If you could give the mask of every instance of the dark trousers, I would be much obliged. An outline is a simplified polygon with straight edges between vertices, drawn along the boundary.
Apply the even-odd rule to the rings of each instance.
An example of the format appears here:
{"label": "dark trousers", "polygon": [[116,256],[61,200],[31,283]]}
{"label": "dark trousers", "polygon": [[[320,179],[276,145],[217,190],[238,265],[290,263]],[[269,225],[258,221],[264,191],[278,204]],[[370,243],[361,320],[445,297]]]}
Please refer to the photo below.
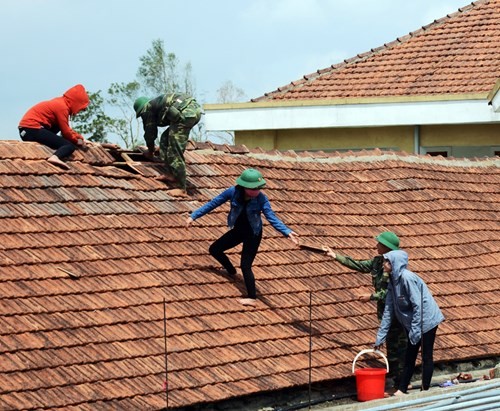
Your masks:
{"label": "dark trousers", "polygon": [[423,334],[423,345],[420,340],[415,346],[411,343],[409,337],[406,350],[405,363],[399,387],[399,390],[403,392],[407,392],[407,389],[414,372],[418,352],[422,344],[422,390],[427,390],[429,389],[433,373],[434,366],[433,361],[433,351],[436,333],[438,326],[436,327]]}
{"label": "dark trousers", "polygon": [[248,298],[256,299],[255,279],[252,269],[252,265],[259,248],[262,237],[262,232],[255,236],[251,231],[234,228],[227,232],[213,243],[209,249],[210,254],[226,269],[230,275],[234,275],[237,271],[224,252],[229,249],[243,243],[241,255],[240,267],[243,275],[247,292]]}
{"label": "dark trousers", "polygon": [[28,141],[37,142],[56,150],[54,154],[60,159],[67,157],[73,153],[76,147],[73,143],[60,136],[55,132],[51,130],[43,128],[38,129],[22,128],[19,130],[21,139],[24,141]]}
{"label": "dark trousers", "polygon": [[396,318],[394,317],[388,332],[386,341],[387,353],[387,357],[389,364],[390,375],[393,379],[394,387],[398,388],[400,383],[401,377],[403,373],[405,361],[405,356],[407,344],[407,338],[406,331]]}

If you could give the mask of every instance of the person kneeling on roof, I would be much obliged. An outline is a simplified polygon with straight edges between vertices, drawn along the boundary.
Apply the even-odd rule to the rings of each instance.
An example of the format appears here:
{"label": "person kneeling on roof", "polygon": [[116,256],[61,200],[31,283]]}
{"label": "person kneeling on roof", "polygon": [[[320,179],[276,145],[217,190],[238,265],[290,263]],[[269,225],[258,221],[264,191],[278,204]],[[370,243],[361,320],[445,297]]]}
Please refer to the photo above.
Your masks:
{"label": "person kneeling on roof", "polygon": [[[88,95],[83,85],[79,84],[67,90],[62,96],[38,103],[29,109],[21,120],[18,127],[20,136],[23,141],[31,141],[40,143],[56,150],[54,154],[48,158],[49,162],[62,168],[67,169],[71,168],[62,160],[74,152],[77,147],[85,147],[87,144],[82,136],[72,129],[69,124],[69,117],[75,115],[81,111],[86,109],[90,102]],[[62,136],[57,133],[61,132]]]}

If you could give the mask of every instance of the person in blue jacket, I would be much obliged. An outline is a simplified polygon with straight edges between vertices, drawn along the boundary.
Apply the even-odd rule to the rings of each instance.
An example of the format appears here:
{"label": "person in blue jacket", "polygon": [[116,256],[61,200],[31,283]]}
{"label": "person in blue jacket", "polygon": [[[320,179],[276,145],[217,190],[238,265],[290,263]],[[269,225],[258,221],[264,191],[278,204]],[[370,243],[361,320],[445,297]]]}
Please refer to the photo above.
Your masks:
{"label": "person in blue jacket", "polygon": [[237,273],[235,268],[224,252],[242,243],[241,261],[240,266],[244,279],[248,297],[240,300],[243,305],[256,305],[256,297],[255,279],[252,269],[252,265],[258,250],[262,237],[262,230],[263,226],[261,216],[262,212],[273,227],[298,245],[298,235],[285,225],[274,213],[267,197],[260,191],[266,183],[261,173],[257,170],[250,168],[243,171],[236,181],[236,185],[227,189],[207,203],[191,213],[186,222],[186,227],[190,226],[192,222],[215,209],[230,200],[230,209],[227,220],[230,230],[223,235],[212,244],[209,249],[210,254],[223,266],[229,276],[233,276]]}
{"label": "person in blue jacket", "polygon": [[385,341],[394,315],[406,331],[408,339],[404,366],[398,389],[393,395],[397,396],[405,394],[414,372],[417,355],[420,347],[422,347],[422,390],[429,390],[434,368],[433,359],[433,349],[438,325],[445,319],[442,313],[424,281],[418,276],[406,268],[408,264],[408,254],[400,249],[384,254],[384,270],[391,275],[386,298],[385,309],[377,335],[374,349],[378,349]]}

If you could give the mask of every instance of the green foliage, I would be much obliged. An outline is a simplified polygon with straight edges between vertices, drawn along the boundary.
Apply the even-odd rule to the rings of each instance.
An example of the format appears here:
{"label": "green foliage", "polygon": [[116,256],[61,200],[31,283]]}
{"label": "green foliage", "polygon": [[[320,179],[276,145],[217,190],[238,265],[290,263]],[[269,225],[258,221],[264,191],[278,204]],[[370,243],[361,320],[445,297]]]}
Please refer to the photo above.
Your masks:
{"label": "green foliage", "polygon": [[89,106],[84,110],[73,117],[73,129],[82,135],[87,139],[94,142],[103,143],[108,142],[107,137],[108,131],[113,119],[106,115],[104,111],[104,101],[100,90],[96,92],[87,91],[90,101]]}
{"label": "green foliage", "polygon": [[152,41],[152,46],[147,51],[145,55],[140,58],[141,64],[138,70],[137,75],[144,87],[144,89],[147,93],[157,95],[164,93],[178,90],[177,70],[178,60],[174,53],[166,53],[163,41],[158,39]]}
{"label": "green foliage", "polygon": [[137,72],[137,76],[144,90],[147,94],[156,95],[167,93],[180,92],[195,96],[195,89],[192,77],[192,65],[188,62],[181,70],[179,61],[174,53],[167,53],[165,49],[163,40],[157,39],[152,41],[152,46],[140,59],[141,64]]}
{"label": "green foliage", "polygon": [[112,132],[124,143],[127,148],[132,148],[138,145],[145,144],[140,136],[139,122],[137,121],[135,112],[133,109],[133,102],[140,96],[141,90],[141,85],[138,81],[134,81],[127,83],[112,83],[108,90],[108,96],[107,103],[120,113],[120,117],[114,119],[114,121],[110,126]]}
{"label": "green foliage", "polygon": [[[143,96],[153,98],[161,94],[175,92],[186,93],[196,98],[196,92],[192,74],[192,67],[190,62],[181,67],[177,56],[173,53],[167,53],[162,39],[152,40],[151,46],[141,58],[136,80],[126,83],[112,83],[107,91],[107,96],[102,96],[100,91],[89,94],[91,102],[87,109],[74,118],[74,129],[93,142],[109,142],[108,137],[112,136],[119,139],[128,148],[132,148],[138,145],[145,145],[142,136],[142,126],[136,117],[133,105],[136,98]],[[236,101],[243,98],[244,94],[241,89],[237,88],[230,82],[226,82],[218,91],[220,102]],[[207,139],[207,134],[202,120],[191,131],[190,138],[196,141],[203,141]],[[109,115],[104,112],[106,105],[113,114]],[[225,138],[232,140],[234,138],[230,132]]]}
{"label": "green foliage", "polygon": [[138,81],[134,81],[127,83],[112,83],[108,90],[108,94],[109,96],[108,100],[110,104],[120,106],[131,106],[130,102],[135,100],[136,98],[140,96],[141,89],[141,85]]}

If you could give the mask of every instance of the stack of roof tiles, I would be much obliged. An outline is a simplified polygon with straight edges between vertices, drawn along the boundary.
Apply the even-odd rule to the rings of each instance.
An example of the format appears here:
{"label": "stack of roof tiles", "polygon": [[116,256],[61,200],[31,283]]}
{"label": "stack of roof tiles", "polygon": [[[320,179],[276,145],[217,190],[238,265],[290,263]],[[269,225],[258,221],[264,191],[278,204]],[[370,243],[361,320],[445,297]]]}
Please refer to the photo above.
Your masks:
{"label": "stack of roof tiles", "polygon": [[[241,274],[232,282],[211,270],[215,264],[208,253],[209,244],[226,231],[227,205],[196,221],[188,231],[183,224],[189,212],[228,187],[247,166],[260,169],[269,183],[265,190],[277,215],[300,235],[303,243],[332,246],[335,250],[359,258],[371,258],[375,253],[375,235],[382,230],[395,230],[410,256],[410,268],[425,278],[447,319],[438,330],[435,360],[448,361],[500,355],[500,246],[499,242],[500,170],[499,159],[464,161],[375,152],[341,155],[249,152],[243,147],[192,147],[186,152],[191,197],[182,200],[170,197],[166,186],[153,178],[116,167],[113,155],[99,147],[74,154],[67,172],[45,161],[51,151],[35,143],[4,142],[0,142],[0,387],[1,410],[30,410],[159,409],[172,408],[307,384],[309,375],[309,336],[312,332],[312,381],[333,380],[351,376],[352,361],[357,352],[373,345],[377,324],[374,304],[358,302],[357,293],[372,291],[370,276],[352,272],[323,254],[300,249],[265,223],[263,243],[254,264],[259,301],[255,308],[242,306],[238,301],[244,290]],[[238,264],[238,248],[228,255]]]}
{"label": "stack of roof tiles", "polygon": [[358,55],[341,63],[315,72],[252,101],[284,100],[327,99],[358,97],[419,96],[444,95],[475,93],[487,95],[491,91],[499,77],[500,69],[499,49],[500,37],[500,0],[478,0],[445,17],[380,47]]}

